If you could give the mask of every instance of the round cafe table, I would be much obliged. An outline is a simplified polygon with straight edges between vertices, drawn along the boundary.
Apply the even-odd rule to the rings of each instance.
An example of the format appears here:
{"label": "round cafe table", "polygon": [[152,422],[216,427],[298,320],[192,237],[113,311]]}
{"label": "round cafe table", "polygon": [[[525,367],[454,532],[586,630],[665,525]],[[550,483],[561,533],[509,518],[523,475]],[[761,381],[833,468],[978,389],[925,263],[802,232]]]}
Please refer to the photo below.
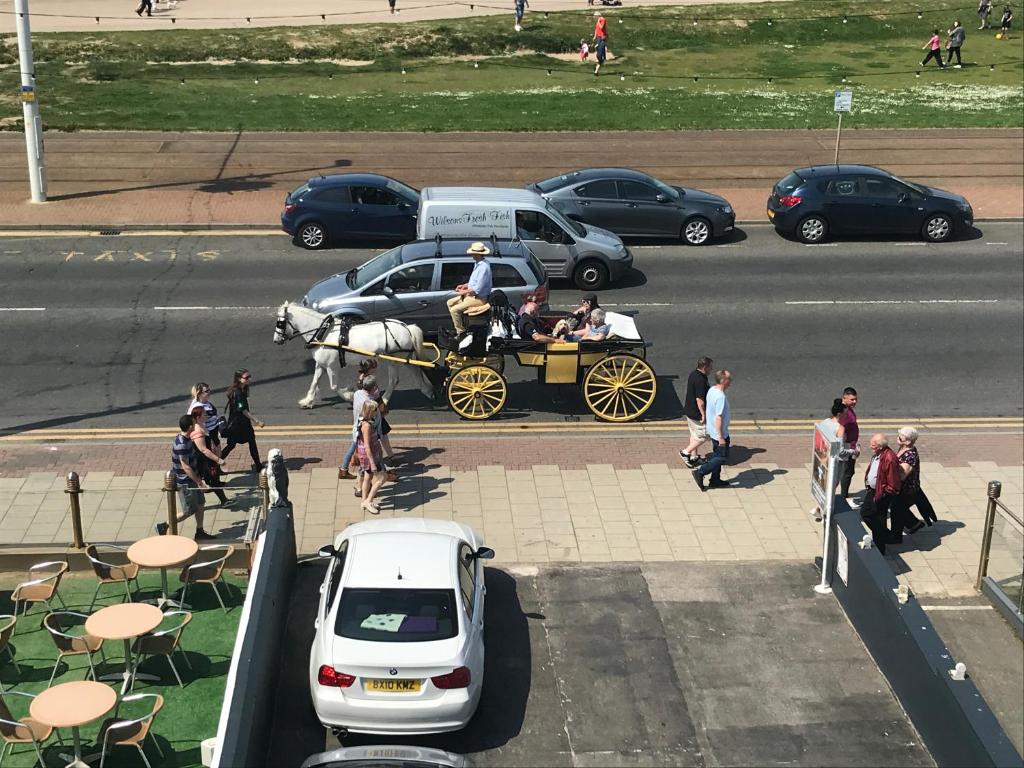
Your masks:
{"label": "round cafe table", "polygon": [[191,560],[199,552],[199,546],[193,539],[175,535],[157,535],[137,541],[128,548],[127,556],[130,561],[144,568],[157,568],[161,569],[162,587],[162,597],[158,603],[161,610],[167,606],[185,608],[190,606],[169,599],[167,568],[179,566]]}
{"label": "round cafe table", "polygon": [[[117,695],[114,689],[101,683],[90,681],[75,681],[57,685],[46,690],[37,695],[30,705],[30,716],[39,722],[54,728],[72,728],[74,744],[74,758],[70,765],[79,768],[87,768],[81,753],[80,726],[103,717],[114,707],[117,701]],[[62,759],[69,759],[71,755],[61,754]]]}
{"label": "round cafe table", "polygon": [[[131,640],[158,627],[163,619],[163,613],[159,607],[143,603],[124,603],[106,607],[89,616],[85,623],[86,633],[105,640],[122,640],[124,644],[125,660],[125,672],[106,675],[102,679],[107,680],[123,677],[121,692],[122,696],[127,691],[130,685],[133,672],[132,667]],[[154,676],[136,674],[144,679],[157,680]]]}

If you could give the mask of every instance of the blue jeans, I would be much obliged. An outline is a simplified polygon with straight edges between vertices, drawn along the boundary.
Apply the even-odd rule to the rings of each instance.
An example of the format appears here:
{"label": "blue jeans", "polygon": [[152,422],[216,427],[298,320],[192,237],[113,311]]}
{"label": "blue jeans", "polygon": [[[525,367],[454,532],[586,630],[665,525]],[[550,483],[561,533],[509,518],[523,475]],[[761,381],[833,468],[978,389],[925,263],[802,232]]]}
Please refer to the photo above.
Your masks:
{"label": "blue jeans", "polygon": [[697,471],[700,476],[705,476],[710,474],[713,482],[721,482],[721,469],[728,459],[730,444],[730,438],[727,437],[724,442],[720,442],[711,437],[713,452],[710,457],[704,462]]}
{"label": "blue jeans", "polygon": [[353,439],[341,465],[341,469],[348,470],[352,462],[353,457],[357,449],[357,442]]}

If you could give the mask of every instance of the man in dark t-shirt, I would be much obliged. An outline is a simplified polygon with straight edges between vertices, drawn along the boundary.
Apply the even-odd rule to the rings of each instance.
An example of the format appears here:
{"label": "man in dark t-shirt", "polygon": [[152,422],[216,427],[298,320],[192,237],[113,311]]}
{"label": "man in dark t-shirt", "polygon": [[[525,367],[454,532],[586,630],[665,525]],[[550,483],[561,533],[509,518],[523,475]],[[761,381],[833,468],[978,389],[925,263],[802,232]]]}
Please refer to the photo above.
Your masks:
{"label": "man in dark t-shirt", "polygon": [[539,309],[536,303],[529,302],[523,306],[523,312],[519,319],[519,334],[521,339],[529,339],[539,343],[553,343],[561,340],[549,335],[539,316]]}
{"label": "man in dark t-shirt", "polygon": [[707,439],[705,402],[710,386],[708,378],[713,362],[710,358],[703,356],[697,361],[696,369],[689,374],[684,402],[684,414],[687,420],[690,434],[690,440],[686,448],[678,452],[687,467],[693,469],[699,464],[700,460],[698,452],[701,446]]}

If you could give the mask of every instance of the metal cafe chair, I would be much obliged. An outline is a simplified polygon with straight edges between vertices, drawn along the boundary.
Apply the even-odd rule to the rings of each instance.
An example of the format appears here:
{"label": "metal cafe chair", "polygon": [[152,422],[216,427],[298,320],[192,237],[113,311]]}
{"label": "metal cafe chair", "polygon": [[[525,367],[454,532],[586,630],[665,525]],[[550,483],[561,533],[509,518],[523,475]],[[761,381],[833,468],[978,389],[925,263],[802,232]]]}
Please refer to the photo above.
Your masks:
{"label": "metal cafe chair", "polygon": [[[147,768],[152,768],[144,750],[154,720],[164,704],[164,699],[161,695],[144,693],[126,696],[120,700],[115,711],[115,717],[106,720],[101,724],[97,740],[102,742],[100,768],[103,768],[108,747],[116,746],[134,746],[142,757]],[[122,703],[148,700],[152,700],[152,705],[145,716],[128,720],[118,720],[117,715]],[[162,760],[165,756],[155,737],[152,740]]]}
{"label": "metal cafe chair", "polygon": [[227,559],[234,553],[234,547],[230,545],[209,545],[200,548],[200,557],[204,553],[211,553],[222,550],[223,554],[218,558],[193,563],[184,567],[180,575],[180,579],[185,585],[180,602],[187,603],[186,596],[189,585],[198,584],[209,584],[213,590],[222,609],[227,613],[227,609],[217,587],[217,582],[225,583],[222,578]]}
{"label": "metal cafe chair", "polygon": [[48,561],[32,565],[29,569],[29,579],[17,585],[12,594],[11,598],[14,602],[14,615],[18,616],[20,606],[23,602],[26,606],[25,614],[30,604],[44,602],[51,613],[53,609],[50,603],[51,598],[56,597],[63,608],[67,607],[59,593],[59,588],[62,577],[70,569],[67,561]]}
{"label": "metal cafe chair", "polygon": [[[111,584],[123,584],[128,603],[132,600],[130,582],[134,582],[136,591],[139,587],[137,579],[140,567],[135,563],[117,564],[104,561],[99,553],[96,545],[89,545],[86,549],[86,553],[98,581],[89,608],[90,612],[100,591],[103,586]],[[108,549],[124,552],[128,548],[115,545],[103,545]]]}
{"label": "metal cafe chair", "polygon": [[[9,644],[10,639],[14,632],[17,620],[17,617],[10,615],[0,615],[0,652],[5,651],[9,657],[17,673],[20,675],[21,671],[13,652]],[[2,692],[2,686],[0,686],[0,692]]]}
{"label": "metal cafe chair", "polygon": [[[3,740],[3,745],[0,749],[0,764],[7,754],[14,755],[15,745],[32,744],[41,768],[47,768],[42,755],[41,746],[56,730],[50,726],[45,725],[28,716],[17,718],[11,712],[6,697],[11,696],[18,696],[31,701],[36,697],[31,694],[18,691],[0,692],[0,734]],[[58,740],[62,743],[59,732],[57,732]]]}
{"label": "metal cafe chair", "polygon": [[91,674],[92,678],[97,679],[92,659],[94,653],[99,652],[105,664],[106,660],[102,649],[103,639],[87,634],[74,635],[64,631],[77,624],[83,624],[88,615],[75,612],[65,611],[63,612],[51,612],[45,616],[42,623],[44,627],[49,633],[59,653],[47,685],[48,689],[52,684],[61,660],[66,656],[75,656],[86,655],[90,671],[86,678]]}
{"label": "metal cafe chair", "polygon": [[148,633],[137,638],[133,645],[132,650],[136,657],[132,678],[132,689],[135,681],[135,673],[145,656],[164,656],[181,688],[184,688],[182,680],[173,662],[173,656],[176,650],[180,652],[190,670],[193,669],[181,643],[181,637],[186,627],[192,619],[192,614],[187,611],[172,611],[165,614],[165,619],[173,620],[173,625],[155,632]]}

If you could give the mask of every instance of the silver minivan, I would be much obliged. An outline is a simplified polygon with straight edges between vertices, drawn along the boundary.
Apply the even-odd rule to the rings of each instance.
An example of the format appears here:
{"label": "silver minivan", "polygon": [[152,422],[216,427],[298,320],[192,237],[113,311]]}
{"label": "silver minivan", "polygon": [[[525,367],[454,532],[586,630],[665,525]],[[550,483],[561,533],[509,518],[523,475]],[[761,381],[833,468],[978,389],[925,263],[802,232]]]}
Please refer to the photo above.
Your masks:
{"label": "silver minivan", "polygon": [[[473,258],[466,253],[473,239],[439,239],[416,241],[391,249],[344,273],[335,274],[314,284],[300,302],[322,313],[350,317],[358,321],[394,319],[417,324],[427,333],[452,326],[447,304],[456,286],[467,282],[474,266]],[[546,311],[548,298],[548,280],[544,267],[523,241],[486,240],[492,254],[486,258],[491,267],[493,289],[503,291],[514,308],[528,300],[535,301]]]}
{"label": "silver minivan", "polygon": [[523,240],[543,264],[549,276],[571,279],[581,290],[601,290],[632,268],[632,255],[619,237],[608,230],[568,219],[541,196],[531,190],[481,187],[426,187],[420,193],[417,237],[423,240],[436,236],[484,239],[492,237]]}

